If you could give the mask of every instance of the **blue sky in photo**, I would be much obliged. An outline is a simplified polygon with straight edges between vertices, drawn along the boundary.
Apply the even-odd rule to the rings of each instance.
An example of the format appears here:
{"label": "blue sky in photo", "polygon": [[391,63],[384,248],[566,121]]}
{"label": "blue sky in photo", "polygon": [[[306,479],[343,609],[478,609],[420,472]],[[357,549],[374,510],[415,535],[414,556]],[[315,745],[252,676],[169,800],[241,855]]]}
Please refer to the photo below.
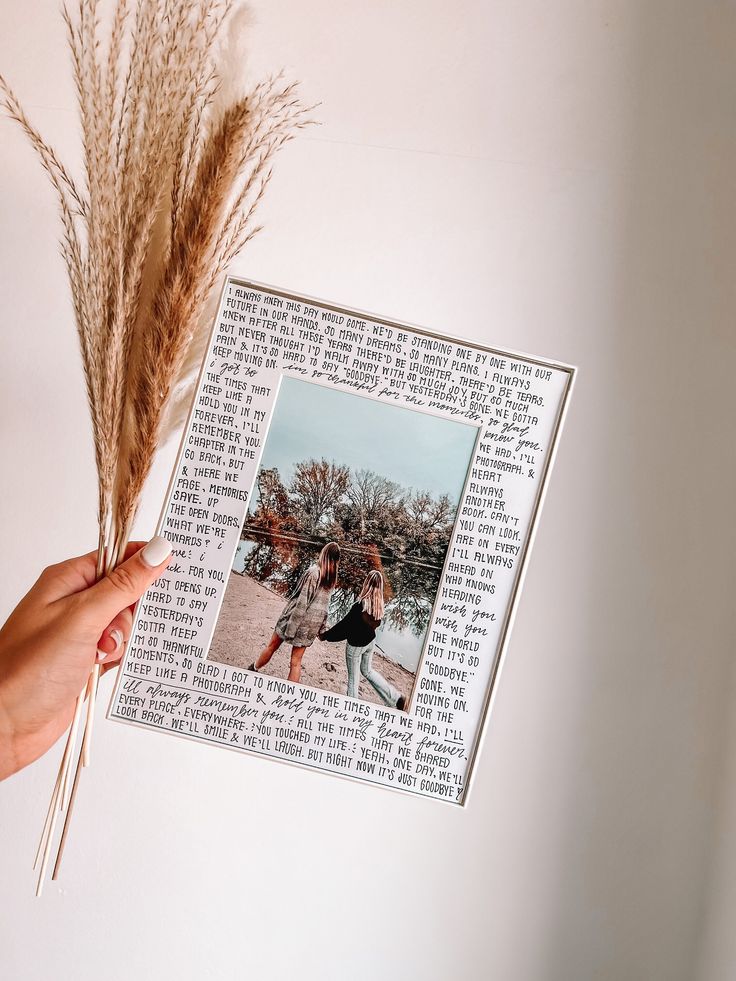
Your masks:
{"label": "blue sky in photo", "polygon": [[406,489],[429,491],[435,498],[445,492],[455,505],[460,499],[478,430],[473,426],[285,376],[281,385],[260,466],[278,469],[283,483],[289,485],[296,464],[308,458],[325,459],[350,467],[353,472],[362,469],[373,471],[396,482]]}

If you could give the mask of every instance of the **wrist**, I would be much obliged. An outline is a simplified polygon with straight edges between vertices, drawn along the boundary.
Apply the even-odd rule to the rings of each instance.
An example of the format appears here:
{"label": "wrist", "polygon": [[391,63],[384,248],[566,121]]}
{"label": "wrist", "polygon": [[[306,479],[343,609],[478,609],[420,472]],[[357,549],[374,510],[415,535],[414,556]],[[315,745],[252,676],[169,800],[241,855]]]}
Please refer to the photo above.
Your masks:
{"label": "wrist", "polygon": [[3,708],[0,697],[0,780],[7,778],[19,770],[22,766],[21,758],[22,754],[19,749],[17,736]]}
{"label": "wrist", "polygon": [[8,704],[8,695],[5,683],[0,679],[0,781],[12,775],[26,765],[26,754],[24,750],[24,741],[13,722],[13,716]]}

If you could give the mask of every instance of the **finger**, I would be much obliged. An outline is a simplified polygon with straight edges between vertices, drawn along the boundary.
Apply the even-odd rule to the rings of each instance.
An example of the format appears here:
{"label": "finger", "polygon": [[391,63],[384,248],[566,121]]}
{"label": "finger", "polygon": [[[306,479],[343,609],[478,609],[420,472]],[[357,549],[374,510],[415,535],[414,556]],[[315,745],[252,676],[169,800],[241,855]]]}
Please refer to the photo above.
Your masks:
{"label": "finger", "polygon": [[[44,569],[39,579],[39,585],[43,590],[49,603],[91,587],[97,580],[97,571],[98,551],[94,550],[83,555],[77,556],[52,565]],[[125,558],[129,557],[144,546],[145,542],[130,542],[126,548]]]}
{"label": "finger", "polygon": [[85,597],[85,604],[93,606],[101,624],[109,623],[121,611],[134,604],[151,584],[162,572],[168,562],[171,552],[171,545],[164,537],[156,536],[145,546],[87,590]]}
{"label": "finger", "polygon": [[125,646],[131,635],[133,619],[132,609],[128,607],[117,615],[103,632],[97,645],[97,661],[111,664],[120,660],[123,654]]}
{"label": "finger", "polygon": [[107,672],[115,669],[119,667],[119,661],[114,661],[112,662],[105,662],[101,663],[100,668],[100,674],[102,678]]}

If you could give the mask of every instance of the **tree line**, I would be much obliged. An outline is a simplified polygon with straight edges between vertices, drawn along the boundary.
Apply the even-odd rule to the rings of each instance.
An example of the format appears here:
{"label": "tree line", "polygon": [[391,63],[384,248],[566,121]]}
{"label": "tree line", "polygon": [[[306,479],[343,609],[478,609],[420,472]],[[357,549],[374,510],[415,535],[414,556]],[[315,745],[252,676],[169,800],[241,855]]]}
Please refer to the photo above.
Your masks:
{"label": "tree line", "polygon": [[326,459],[311,458],[299,462],[288,485],[284,484],[278,468],[262,468],[257,478],[258,502],[243,531],[244,537],[255,531],[272,536],[290,536],[310,539],[316,542],[332,540],[352,548],[362,546],[386,559],[441,567],[450,541],[456,509],[446,493],[436,497],[428,492],[405,488],[386,477],[367,469],[355,470]]}

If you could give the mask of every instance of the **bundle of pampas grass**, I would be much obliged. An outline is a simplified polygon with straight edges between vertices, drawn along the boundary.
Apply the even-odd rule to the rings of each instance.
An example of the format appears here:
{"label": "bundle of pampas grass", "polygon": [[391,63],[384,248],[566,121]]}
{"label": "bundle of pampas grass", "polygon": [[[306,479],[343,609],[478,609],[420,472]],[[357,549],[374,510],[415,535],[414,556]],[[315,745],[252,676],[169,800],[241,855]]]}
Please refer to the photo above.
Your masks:
{"label": "bundle of pampas grass", "polygon": [[[122,560],[145,481],[168,420],[176,419],[176,407],[185,403],[206,332],[208,301],[224,269],[259,229],[253,218],[270,178],[273,155],[309,121],[309,109],[298,99],[295,87],[276,76],[232,97],[225,43],[236,13],[230,0],[114,0],[102,29],[100,0],[79,0],[73,13],[64,11],[76,85],[83,146],[84,180],[78,183],[28,119],[8,83],[0,76],[1,104],[27,135],[56,192],[62,221],[61,251],[67,268],[91,416],[98,481],[98,576],[103,576]],[[57,876],[81,769],[88,764],[99,672],[96,664],[85,689],[79,695],[36,859],[40,864],[37,894],[42,890],[58,814],[67,811],[52,877]],[[87,712],[73,781],[72,764],[85,699]]]}

